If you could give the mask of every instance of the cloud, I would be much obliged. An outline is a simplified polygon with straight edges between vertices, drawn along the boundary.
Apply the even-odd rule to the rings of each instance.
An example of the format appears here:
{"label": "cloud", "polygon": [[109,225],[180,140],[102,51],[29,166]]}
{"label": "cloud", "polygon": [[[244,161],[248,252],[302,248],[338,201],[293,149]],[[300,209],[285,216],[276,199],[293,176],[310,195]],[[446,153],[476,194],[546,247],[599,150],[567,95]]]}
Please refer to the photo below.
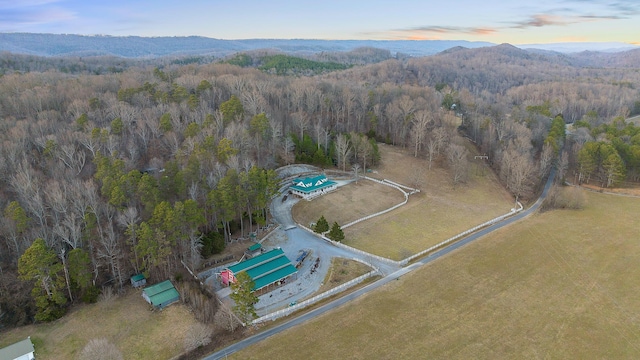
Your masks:
{"label": "cloud", "polygon": [[367,35],[375,35],[398,40],[402,39],[413,40],[437,40],[442,38],[446,35],[454,35],[458,34],[471,35],[489,35],[495,33],[496,29],[485,27],[469,27],[447,26],[424,26],[419,27],[400,29],[395,29],[387,32]]}
{"label": "cloud", "polygon": [[640,14],[640,4],[635,0],[619,0],[612,2],[607,2],[604,4],[616,14],[622,15],[626,17]]}
{"label": "cloud", "polygon": [[525,29],[523,28],[536,27],[553,26],[562,25],[567,25],[572,23],[560,16],[545,14],[536,14],[525,20],[515,23],[514,28]]}
{"label": "cloud", "polygon": [[76,18],[75,13],[59,7],[55,5],[58,1],[50,0],[34,0],[15,2],[11,3],[10,1],[0,0],[0,31],[20,31],[26,29],[30,29],[34,26],[64,22],[72,20]]}
{"label": "cloud", "polygon": [[60,0],[23,0],[19,1],[11,0],[0,0],[0,9],[21,9],[32,8],[38,6],[48,5],[60,2]]}
{"label": "cloud", "polygon": [[566,16],[551,14],[535,14],[526,19],[512,24],[509,28],[524,29],[534,27],[557,26],[566,26],[580,23],[607,20],[613,20],[624,19],[624,17],[613,15],[588,15]]}

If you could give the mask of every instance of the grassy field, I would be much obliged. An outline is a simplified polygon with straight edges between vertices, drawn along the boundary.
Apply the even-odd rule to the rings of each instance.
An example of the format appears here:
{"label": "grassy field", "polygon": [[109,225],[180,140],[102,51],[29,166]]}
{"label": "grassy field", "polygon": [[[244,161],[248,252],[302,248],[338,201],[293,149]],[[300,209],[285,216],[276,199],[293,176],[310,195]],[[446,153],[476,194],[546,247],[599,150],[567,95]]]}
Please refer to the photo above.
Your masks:
{"label": "grassy field", "polygon": [[105,338],[117,346],[126,359],[169,359],[182,353],[185,334],[190,326],[197,322],[186,306],[179,304],[174,304],[161,311],[150,311],[139,290],[132,289],[124,295],[105,302],[80,307],[55,322],[22,327],[0,334],[0,348],[30,336],[35,345],[37,359],[76,359],[90,339]]}
{"label": "grassy field", "polygon": [[277,358],[283,353],[294,354],[299,358],[399,359],[404,358],[449,359],[542,358],[556,359],[579,358],[631,359],[640,357],[640,288],[636,285],[640,274],[640,227],[636,225],[640,207],[640,199],[589,193],[587,209],[579,211],[553,211],[533,216],[454,252],[374,292],[314,320],[266,340],[237,354],[233,358],[260,359]]}
{"label": "grassy field", "polygon": [[[512,198],[499,184],[493,173],[480,163],[472,163],[469,171],[470,177],[468,182],[453,189],[448,172],[435,164],[428,171],[428,164],[426,160],[414,157],[405,150],[380,143],[382,162],[369,176],[380,179],[388,179],[404,185],[410,186],[419,181],[421,193],[411,195],[407,204],[389,213],[357,224],[345,230],[345,244],[382,256],[396,260],[400,260],[442,241],[461,232],[508,212],[514,206]],[[303,224],[315,221],[324,214],[330,224],[334,221],[344,224],[356,219],[392,206],[404,200],[402,194],[396,190],[370,181],[360,181],[358,185],[347,185],[335,192],[309,202],[301,202],[294,206],[294,218]]]}
{"label": "grassy field", "polygon": [[357,261],[343,258],[332,258],[330,269],[325,278],[322,285],[318,291],[318,294],[322,293],[347,282],[365,274],[373,270],[370,267]]}
{"label": "grassy field", "polygon": [[[293,207],[292,214],[295,221],[306,226],[317,221],[322,214],[325,217],[331,226],[334,222],[343,225],[363,217],[386,209],[404,201],[404,195],[396,189],[368,180],[363,179],[341,187],[336,191],[310,201],[300,201]],[[336,211],[336,209],[342,209],[342,211]]]}

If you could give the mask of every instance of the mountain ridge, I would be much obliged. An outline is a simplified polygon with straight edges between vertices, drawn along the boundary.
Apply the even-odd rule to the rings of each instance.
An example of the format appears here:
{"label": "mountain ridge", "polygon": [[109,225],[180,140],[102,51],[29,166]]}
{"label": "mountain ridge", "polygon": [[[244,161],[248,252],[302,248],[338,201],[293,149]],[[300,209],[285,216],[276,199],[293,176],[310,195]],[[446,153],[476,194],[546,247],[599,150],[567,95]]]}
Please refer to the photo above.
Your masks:
{"label": "mountain ridge", "polygon": [[[200,55],[222,57],[241,52],[262,49],[271,49],[294,54],[307,54],[334,51],[348,51],[363,47],[370,47],[388,50],[395,56],[399,55],[416,57],[436,54],[449,49],[458,47],[471,48],[489,47],[499,45],[494,43],[460,40],[324,40],[302,39],[258,39],[226,40],[199,36],[157,37],[94,35],[20,33],[0,33],[0,51],[7,51],[13,53],[50,57],[57,56],[99,56],[108,55],[129,58],[147,58],[169,56]],[[585,50],[611,52],[619,52],[640,47],[622,43],[560,43],[556,44],[511,45],[521,49],[538,49],[559,52],[579,52]]]}

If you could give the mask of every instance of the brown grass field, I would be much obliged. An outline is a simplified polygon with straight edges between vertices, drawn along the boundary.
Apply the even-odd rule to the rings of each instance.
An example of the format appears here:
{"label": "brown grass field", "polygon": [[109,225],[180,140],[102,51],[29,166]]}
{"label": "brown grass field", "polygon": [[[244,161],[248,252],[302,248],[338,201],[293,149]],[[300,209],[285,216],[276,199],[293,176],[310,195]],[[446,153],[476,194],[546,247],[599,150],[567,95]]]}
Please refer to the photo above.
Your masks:
{"label": "brown grass field", "polygon": [[284,354],[296,354],[296,358],[403,359],[490,359],[509,358],[588,359],[640,359],[640,290],[636,282],[640,275],[640,227],[637,222],[640,206],[640,199],[593,193],[587,193],[588,205],[584,210],[556,210],[533,216],[481,239],[403,277],[399,280],[305,324],[270,338],[237,354],[233,358],[256,359],[276,358]]}
{"label": "brown grass field", "polygon": [[[400,260],[438,243],[448,238],[507,212],[514,206],[512,197],[500,185],[492,172],[470,155],[469,182],[453,188],[447,171],[434,163],[430,171],[426,160],[413,157],[407,150],[380,144],[382,162],[369,176],[380,179],[387,179],[411,187],[419,177],[421,193],[411,195],[407,204],[391,212],[345,229],[345,244],[382,256],[396,260]],[[335,220],[341,225],[392,206],[403,201],[403,195],[397,190],[362,179],[358,185],[352,184],[342,187],[337,191],[309,202],[301,201],[293,208],[294,219],[303,224],[314,222],[323,214],[331,225]]]}
{"label": "brown grass field", "polygon": [[[317,221],[322,215],[326,218],[330,226],[336,221],[340,226],[373,213],[381,211],[404,201],[404,195],[399,191],[393,188],[364,179],[360,179],[357,184],[355,182],[339,188],[335,192],[322,196],[311,201],[300,201],[293,207],[292,214],[295,221],[306,226]],[[340,208],[340,212],[335,210]]]}
{"label": "brown grass field", "polygon": [[372,270],[370,267],[357,261],[343,258],[332,258],[330,269],[325,278],[322,285],[318,291],[318,294],[322,293],[347,282],[365,274]]}
{"label": "brown grass field", "polygon": [[83,305],[55,322],[21,327],[1,334],[0,339],[0,348],[30,336],[35,345],[36,359],[76,359],[86,344],[92,339],[105,338],[117,346],[126,359],[168,359],[180,355],[184,349],[184,338],[188,328],[197,322],[186,306],[179,303],[170,306],[161,311],[150,311],[149,306],[141,296],[141,290],[130,289],[126,294],[105,302],[89,305]]}

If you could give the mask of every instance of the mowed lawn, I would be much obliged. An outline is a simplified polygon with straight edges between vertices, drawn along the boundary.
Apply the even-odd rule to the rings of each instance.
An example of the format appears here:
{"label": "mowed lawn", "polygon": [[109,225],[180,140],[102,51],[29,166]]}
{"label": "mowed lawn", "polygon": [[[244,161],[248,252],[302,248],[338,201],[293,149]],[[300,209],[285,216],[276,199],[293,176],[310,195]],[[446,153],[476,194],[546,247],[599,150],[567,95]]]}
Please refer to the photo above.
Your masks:
{"label": "mowed lawn", "polygon": [[640,266],[640,226],[636,223],[640,209],[640,199],[589,193],[587,209],[579,211],[559,210],[535,215],[459,249],[378,290],[309,322],[272,337],[235,355],[234,358],[259,359],[277,358],[283,354],[296,354],[296,358],[311,359],[345,358],[354,359],[519,359],[523,358],[574,359],[640,359]]}
{"label": "mowed lawn", "polygon": [[169,359],[183,353],[185,335],[190,326],[197,322],[186,306],[179,303],[171,305],[161,311],[150,311],[149,306],[141,296],[141,291],[130,289],[126,294],[106,302],[83,306],[66,315],[62,318],[51,323],[26,326],[0,333],[0,348],[30,336],[35,345],[37,359],[77,359],[84,346],[92,339],[105,338],[118,347],[125,359]]}
{"label": "mowed lawn", "polygon": [[[413,157],[407,150],[380,143],[381,164],[375,168],[375,172],[366,175],[382,180],[387,179],[410,187],[419,178],[421,192],[410,196],[407,204],[391,212],[357,224],[345,229],[345,244],[382,256],[396,260],[400,260],[498,216],[505,214],[514,206],[513,199],[498,182],[494,174],[479,160],[474,160],[470,154],[469,181],[454,188],[448,171],[434,163],[429,171],[427,160]],[[310,202],[302,201],[293,208],[294,219],[303,224],[314,222],[323,213],[331,225],[335,221],[342,225],[354,220],[390,207],[403,201],[404,197],[398,190],[361,179],[358,185],[352,184],[344,186],[334,193],[316,199]]]}
{"label": "mowed lawn", "polygon": [[404,195],[397,189],[364,179],[360,179],[357,183],[353,182],[347,185],[339,187],[336,191],[317,198],[311,201],[300,201],[292,208],[292,215],[295,221],[306,226],[317,221],[321,215],[328,221],[330,226],[335,222],[342,225],[374,213],[387,209],[404,201]]}

